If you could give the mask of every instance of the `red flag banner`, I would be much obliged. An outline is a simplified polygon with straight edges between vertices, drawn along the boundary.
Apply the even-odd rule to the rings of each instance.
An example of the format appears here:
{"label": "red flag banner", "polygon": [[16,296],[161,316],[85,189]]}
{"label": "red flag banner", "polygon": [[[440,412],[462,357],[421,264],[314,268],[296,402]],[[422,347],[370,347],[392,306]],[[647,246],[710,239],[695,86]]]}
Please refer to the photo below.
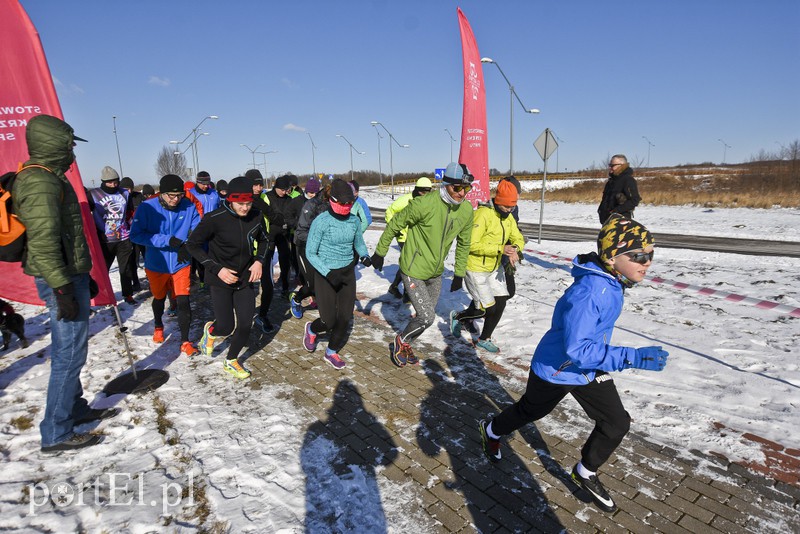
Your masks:
{"label": "red flag banner", "polygon": [[466,165],[475,178],[472,190],[466,198],[476,207],[478,202],[488,200],[490,195],[489,183],[488,144],[484,79],[477,43],[468,21],[459,7],[458,16],[461,36],[464,78],[464,88],[462,126],[459,162]]}
{"label": "red flag banner", "polygon": [[[0,19],[3,27],[0,33],[0,126],[0,172],[16,171],[20,163],[28,159],[25,131],[28,120],[36,115],[45,114],[64,119],[38,33],[18,0],[0,0]],[[73,164],[66,175],[75,190],[81,205],[84,230],[90,249],[93,262],[92,276],[97,282],[101,291],[92,303],[99,305],[116,304],[115,299],[77,164]],[[29,304],[41,304],[32,277],[24,274],[19,263],[0,262],[0,297]]]}

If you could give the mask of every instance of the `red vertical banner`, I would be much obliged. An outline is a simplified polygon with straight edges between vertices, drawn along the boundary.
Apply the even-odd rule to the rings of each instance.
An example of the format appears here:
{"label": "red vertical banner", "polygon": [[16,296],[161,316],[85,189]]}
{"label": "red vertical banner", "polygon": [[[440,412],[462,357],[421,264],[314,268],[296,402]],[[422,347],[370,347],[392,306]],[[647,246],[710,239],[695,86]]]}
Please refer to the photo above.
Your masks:
{"label": "red vertical banner", "polygon": [[467,196],[474,208],[479,201],[487,201],[490,195],[489,182],[488,147],[485,93],[483,75],[477,43],[468,21],[459,7],[458,15],[462,44],[464,83],[462,126],[459,162],[466,165],[475,178],[473,189]]}
{"label": "red vertical banner", "polygon": [[[20,163],[28,160],[25,130],[29,119],[42,113],[64,119],[38,33],[18,0],[0,0],[0,19],[2,26],[0,39],[0,172],[15,171]],[[93,302],[97,306],[117,303],[111,285],[77,165],[73,164],[66,174],[80,201],[85,234],[89,244],[93,263],[92,276],[98,283],[100,292]],[[24,274],[19,263],[0,262],[0,296],[7,299],[32,304],[41,304],[32,277]],[[76,133],[84,138],[88,134]]]}

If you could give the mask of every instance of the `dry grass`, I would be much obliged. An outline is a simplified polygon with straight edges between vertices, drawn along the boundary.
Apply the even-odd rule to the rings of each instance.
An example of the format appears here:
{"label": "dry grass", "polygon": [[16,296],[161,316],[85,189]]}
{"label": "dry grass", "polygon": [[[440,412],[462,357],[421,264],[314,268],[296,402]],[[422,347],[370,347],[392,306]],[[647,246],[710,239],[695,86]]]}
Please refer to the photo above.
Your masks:
{"label": "dry grass", "polygon": [[[800,208],[800,164],[796,161],[769,161],[722,167],[702,166],[639,170],[635,171],[642,203],[653,205],[698,205],[707,207]],[[552,201],[598,203],[601,197],[606,176],[593,171],[587,178],[595,178],[579,182],[572,187],[546,192],[546,199]],[[529,200],[538,200],[541,196],[541,190],[523,193],[522,198]],[[548,175],[548,181],[564,178],[574,178],[575,175]],[[524,179],[542,179],[538,176],[518,177]]]}

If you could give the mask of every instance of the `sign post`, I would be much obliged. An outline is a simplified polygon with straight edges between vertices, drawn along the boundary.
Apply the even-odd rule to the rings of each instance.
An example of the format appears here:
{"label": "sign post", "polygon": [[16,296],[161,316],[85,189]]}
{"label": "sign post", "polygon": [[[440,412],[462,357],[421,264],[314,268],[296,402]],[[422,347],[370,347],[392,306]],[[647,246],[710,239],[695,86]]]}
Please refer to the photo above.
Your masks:
{"label": "sign post", "polygon": [[542,159],[544,163],[544,171],[541,190],[540,217],[538,237],[537,243],[541,243],[545,191],[547,171],[547,161],[552,154],[556,151],[558,145],[551,130],[547,127],[533,144]]}

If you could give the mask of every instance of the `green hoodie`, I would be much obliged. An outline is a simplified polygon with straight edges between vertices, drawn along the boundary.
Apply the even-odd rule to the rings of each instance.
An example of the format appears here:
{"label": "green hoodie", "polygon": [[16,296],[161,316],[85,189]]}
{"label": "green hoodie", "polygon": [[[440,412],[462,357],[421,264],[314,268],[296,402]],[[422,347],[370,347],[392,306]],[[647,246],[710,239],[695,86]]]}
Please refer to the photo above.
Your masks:
{"label": "green hoodie", "polygon": [[15,180],[12,193],[15,212],[26,227],[26,252],[22,262],[24,272],[29,275],[43,278],[51,288],[58,288],[70,283],[70,277],[77,274],[90,272],[92,263],[87,241],[84,234],[80,206],[76,193],[65,174],[74,160],[73,146],[75,133],[68,124],[58,118],[46,115],[39,115],[29,120],[26,130],[26,137],[30,159],[23,165],[41,165],[50,170],[37,167],[22,170]]}
{"label": "green hoodie", "polygon": [[454,272],[456,276],[464,277],[470,248],[473,218],[473,212],[471,204],[465,201],[460,204],[447,204],[438,193],[434,192],[411,200],[408,205],[388,222],[376,248],[376,253],[381,256],[385,256],[392,241],[408,226],[406,241],[401,253],[400,264],[401,271],[412,278],[426,280],[442,275],[444,268],[444,263],[453,242],[457,237]]}

